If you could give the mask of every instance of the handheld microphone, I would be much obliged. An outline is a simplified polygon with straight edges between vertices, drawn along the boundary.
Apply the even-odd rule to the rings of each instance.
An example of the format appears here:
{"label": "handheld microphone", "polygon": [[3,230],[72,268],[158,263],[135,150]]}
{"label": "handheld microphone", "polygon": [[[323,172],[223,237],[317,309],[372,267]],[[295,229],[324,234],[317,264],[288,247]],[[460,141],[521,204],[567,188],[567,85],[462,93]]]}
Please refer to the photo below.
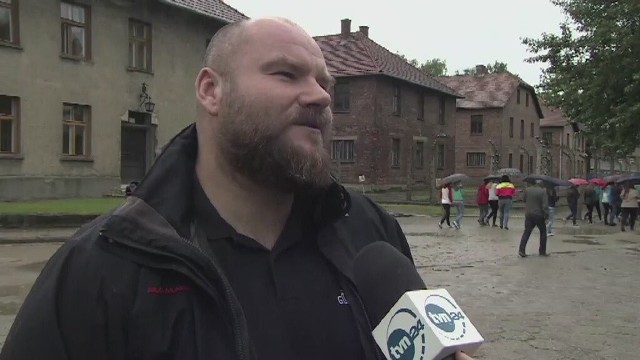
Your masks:
{"label": "handheld microphone", "polygon": [[427,290],[426,286],[410,260],[391,245],[385,242],[375,242],[364,247],[356,256],[354,263],[354,281],[372,326],[374,326],[373,337],[385,356],[389,360],[434,360],[453,359],[456,351],[461,350],[471,355],[478,349],[484,340],[451,296],[445,289]]}

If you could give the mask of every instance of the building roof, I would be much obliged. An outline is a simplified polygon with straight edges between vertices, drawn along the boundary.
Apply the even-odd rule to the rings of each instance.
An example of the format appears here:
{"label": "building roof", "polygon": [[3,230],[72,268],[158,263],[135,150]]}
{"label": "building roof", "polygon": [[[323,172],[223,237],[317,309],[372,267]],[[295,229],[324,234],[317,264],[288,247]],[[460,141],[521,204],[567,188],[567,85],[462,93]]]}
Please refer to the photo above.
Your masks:
{"label": "building roof", "polygon": [[571,121],[565,114],[562,110],[556,107],[552,107],[541,104],[544,114],[544,118],[540,122],[540,127],[562,127],[570,125]]}
{"label": "building roof", "polygon": [[473,75],[464,75],[442,76],[437,79],[462,95],[464,99],[458,99],[456,104],[457,108],[466,109],[499,108],[505,107],[512,95],[519,87],[523,87],[531,91],[534,104],[538,113],[541,118],[544,116],[537,97],[534,88],[515,75],[508,72],[500,73],[486,73],[478,72]]}
{"label": "building roof", "polygon": [[405,81],[419,86],[428,88],[451,96],[462,97],[457,92],[411,65],[404,59],[388,50],[371,39],[360,31],[345,34],[337,34],[314,37],[322,51],[330,73],[336,77],[343,77],[373,75],[382,75]]}
{"label": "building roof", "polygon": [[223,0],[160,0],[161,2],[180,7],[198,14],[213,18],[225,23],[232,23],[241,20],[248,19],[248,17],[234,8],[225,3]]}

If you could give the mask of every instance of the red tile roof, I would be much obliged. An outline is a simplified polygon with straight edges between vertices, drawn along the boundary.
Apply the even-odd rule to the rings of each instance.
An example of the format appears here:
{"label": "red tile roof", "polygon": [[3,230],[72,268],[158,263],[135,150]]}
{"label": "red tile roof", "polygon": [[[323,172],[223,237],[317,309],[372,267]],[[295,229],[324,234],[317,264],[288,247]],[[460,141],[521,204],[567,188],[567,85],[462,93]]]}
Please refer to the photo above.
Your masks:
{"label": "red tile roof", "polygon": [[241,20],[248,19],[248,17],[234,8],[225,3],[223,0],[159,0],[168,4],[177,6],[196,13],[219,20],[225,23],[232,23]]}
{"label": "red tile roof", "polygon": [[562,127],[570,125],[570,120],[566,116],[562,110],[556,107],[552,107],[541,104],[545,118],[540,121],[540,127]]}
{"label": "red tile roof", "polygon": [[442,82],[459,93],[464,96],[464,99],[458,99],[456,107],[466,109],[501,108],[505,106],[512,95],[519,86],[527,89],[531,91],[533,95],[533,100],[540,117],[544,117],[542,111],[533,87],[509,72],[503,73],[490,73],[482,75],[459,75],[438,77],[438,80]]}
{"label": "red tile roof", "polygon": [[358,31],[352,32],[347,36],[339,34],[314,37],[322,51],[330,73],[336,77],[371,75],[383,75],[398,79],[443,93],[459,97],[460,95],[433,77],[424,73],[404,60],[400,56],[396,55]]}

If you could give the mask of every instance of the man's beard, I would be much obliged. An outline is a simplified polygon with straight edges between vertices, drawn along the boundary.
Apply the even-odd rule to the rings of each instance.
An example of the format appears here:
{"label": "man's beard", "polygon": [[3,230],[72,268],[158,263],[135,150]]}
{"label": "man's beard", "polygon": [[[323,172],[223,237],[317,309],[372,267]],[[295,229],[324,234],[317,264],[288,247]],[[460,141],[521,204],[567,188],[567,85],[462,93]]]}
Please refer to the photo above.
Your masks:
{"label": "man's beard", "polygon": [[[320,110],[301,109],[289,119],[278,118],[268,106],[259,107],[233,89],[229,89],[221,105],[221,120],[218,137],[222,156],[235,171],[255,183],[268,188],[280,191],[291,192],[307,188],[321,188],[331,184],[331,158],[326,149],[330,139],[332,116],[328,109]],[[321,130],[323,146],[318,146],[317,151],[306,151],[296,146],[283,134],[290,126],[312,124]]]}

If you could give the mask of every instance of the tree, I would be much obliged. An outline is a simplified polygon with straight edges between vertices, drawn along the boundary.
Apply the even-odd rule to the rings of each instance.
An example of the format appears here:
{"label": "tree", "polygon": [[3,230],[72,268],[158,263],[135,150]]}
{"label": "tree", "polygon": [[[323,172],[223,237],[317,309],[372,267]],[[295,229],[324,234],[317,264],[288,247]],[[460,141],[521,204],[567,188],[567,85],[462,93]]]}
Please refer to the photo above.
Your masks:
{"label": "tree", "polygon": [[[488,73],[503,73],[508,71],[506,63],[496,61],[492,64],[489,64],[485,65]],[[476,67],[472,67],[470,68],[466,68],[461,71],[456,71],[456,75],[475,75],[476,71]]]}
{"label": "tree", "polygon": [[421,64],[417,59],[413,59],[409,60],[405,55],[399,53],[395,53],[411,65],[417,68],[423,72],[429,75],[434,76],[441,76],[446,75],[447,69],[446,60],[437,58],[432,59],[428,60]]}
{"label": "tree", "polygon": [[549,105],[560,107],[570,119],[585,124],[593,138],[600,138],[602,144],[616,144],[618,154],[627,155],[640,145],[640,64],[640,2],[633,0],[606,1],[600,0],[551,0],[555,5],[561,7],[568,19],[560,25],[560,34],[543,33],[539,39],[526,38],[521,41],[534,56],[525,60],[531,63],[544,63],[549,66],[543,70],[539,87]]}

